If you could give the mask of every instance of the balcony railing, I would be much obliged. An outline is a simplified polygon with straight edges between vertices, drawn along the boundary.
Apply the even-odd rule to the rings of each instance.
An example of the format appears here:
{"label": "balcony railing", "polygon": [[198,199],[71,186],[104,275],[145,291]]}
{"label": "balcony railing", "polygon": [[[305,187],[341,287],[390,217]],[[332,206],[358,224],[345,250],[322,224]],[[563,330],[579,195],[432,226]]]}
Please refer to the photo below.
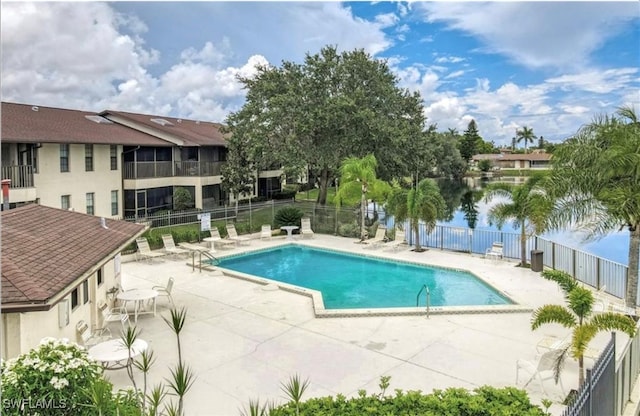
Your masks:
{"label": "balcony railing", "polygon": [[124,179],[138,179],[151,178],[170,177],[174,176],[181,177],[190,176],[195,177],[216,176],[220,175],[222,166],[226,162],[210,162],[188,161],[175,162],[167,161],[165,162],[125,162],[123,168],[123,173]]}
{"label": "balcony railing", "polygon": [[29,165],[14,165],[10,166],[1,166],[1,173],[2,179],[11,179],[10,188],[29,188],[34,187],[34,176],[33,178],[34,171],[33,166]]}

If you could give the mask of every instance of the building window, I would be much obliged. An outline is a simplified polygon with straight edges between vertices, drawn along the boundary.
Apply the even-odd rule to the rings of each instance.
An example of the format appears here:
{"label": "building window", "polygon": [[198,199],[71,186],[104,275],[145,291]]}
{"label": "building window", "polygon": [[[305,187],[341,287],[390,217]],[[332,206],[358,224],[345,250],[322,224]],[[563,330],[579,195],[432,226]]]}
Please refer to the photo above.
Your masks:
{"label": "building window", "polygon": [[89,284],[88,280],[85,280],[82,285],[83,293],[83,302],[84,304],[88,303],[89,299]]}
{"label": "building window", "polygon": [[71,307],[73,311],[79,304],[79,294],[78,287],[71,292]]}
{"label": "building window", "polygon": [[69,210],[71,208],[70,201],[70,195],[62,195],[61,198],[61,208],[65,210]]}
{"label": "building window", "polygon": [[111,215],[113,216],[117,216],[118,214],[118,192],[119,191],[115,190],[111,192]]}
{"label": "building window", "polygon": [[87,193],[86,196],[86,213],[92,215],[94,215],[94,193]]}
{"label": "building window", "polygon": [[97,285],[98,287],[102,285],[103,283],[103,273],[102,268],[101,268],[97,270]]}
{"label": "building window", "polygon": [[88,171],[93,171],[93,145],[89,144],[88,144],[86,145],[85,146],[85,170]]}
{"label": "building window", "polygon": [[118,168],[117,145],[110,145],[110,169],[113,170],[117,170]]}
{"label": "building window", "polygon": [[61,144],[60,147],[60,171],[63,172],[69,172],[69,145],[67,144]]}

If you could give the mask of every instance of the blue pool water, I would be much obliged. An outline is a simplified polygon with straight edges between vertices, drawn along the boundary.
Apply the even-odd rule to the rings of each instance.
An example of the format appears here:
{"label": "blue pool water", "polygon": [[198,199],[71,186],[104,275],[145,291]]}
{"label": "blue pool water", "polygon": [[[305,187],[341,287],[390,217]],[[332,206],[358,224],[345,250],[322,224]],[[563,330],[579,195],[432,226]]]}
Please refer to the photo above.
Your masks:
{"label": "blue pool water", "polygon": [[[511,304],[511,301],[468,272],[382,260],[292,245],[221,259],[220,267],[320,291],[323,295],[325,309],[415,307],[417,294],[424,285],[429,286],[431,306],[457,306]],[[420,296],[420,307],[426,304],[425,296]]]}

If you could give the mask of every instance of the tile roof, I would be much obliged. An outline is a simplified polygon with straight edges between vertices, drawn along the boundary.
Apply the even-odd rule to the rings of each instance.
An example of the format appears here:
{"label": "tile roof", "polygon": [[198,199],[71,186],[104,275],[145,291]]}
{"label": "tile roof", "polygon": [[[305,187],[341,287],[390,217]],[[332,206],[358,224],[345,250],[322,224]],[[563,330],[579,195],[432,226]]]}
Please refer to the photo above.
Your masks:
{"label": "tile roof", "polygon": [[2,102],[1,109],[1,138],[3,142],[46,143],[112,144],[151,146],[171,146],[172,144],[151,135],[114,123],[98,123],[86,117],[96,118],[99,113],[66,109]]}
{"label": "tile roof", "polygon": [[519,160],[536,161],[541,161],[550,160],[552,155],[548,153],[539,153],[517,154],[510,154],[502,153],[500,154],[477,154],[472,156],[472,160],[479,160],[486,159],[500,161],[515,161]]}
{"label": "tile roof", "polygon": [[220,130],[223,126],[217,123],[162,116],[140,114],[108,110],[99,114],[112,120],[129,124],[132,122],[137,125],[144,126],[145,130],[149,129],[160,134],[171,136],[183,141],[185,146],[226,146],[225,136]]}
{"label": "tile roof", "polygon": [[110,255],[122,249],[145,230],[145,226],[119,220],[105,219],[108,229],[102,228],[99,217],[35,204],[30,204],[15,209],[3,211],[1,217],[1,277],[2,289],[1,298],[2,306],[41,305],[62,292],[77,279],[96,265],[108,259]]}

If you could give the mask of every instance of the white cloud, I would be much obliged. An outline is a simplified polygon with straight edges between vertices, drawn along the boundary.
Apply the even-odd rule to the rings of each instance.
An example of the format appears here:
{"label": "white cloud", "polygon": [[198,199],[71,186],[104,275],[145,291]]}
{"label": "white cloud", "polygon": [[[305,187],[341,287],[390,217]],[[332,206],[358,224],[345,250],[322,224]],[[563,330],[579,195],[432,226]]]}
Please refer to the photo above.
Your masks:
{"label": "white cloud", "polygon": [[484,3],[435,2],[415,3],[428,22],[445,22],[451,29],[460,30],[473,35],[483,42],[487,52],[502,54],[509,57],[515,62],[531,68],[547,67],[576,68],[587,63],[590,53],[597,49],[610,37],[616,34],[625,27],[622,23],[638,18],[638,5],[634,2],[491,2]]}
{"label": "white cloud", "polygon": [[394,13],[387,13],[383,14],[380,14],[375,16],[375,22],[376,22],[381,26],[379,27],[385,28],[393,26],[398,23],[399,19]]}
{"label": "white cloud", "polygon": [[601,94],[605,94],[623,89],[631,83],[637,80],[638,68],[617,68],[608,70],[591,70],[583,72],[551,78],[546,80],[547,83],[552,84],[564,90],[581,90]]}
{"label": "white cloud", "polygon": [[465,71],[463,70],[459,70],[451,73],[444,77],[446,78],[443,79],[451,79],[459,77],[465,74]]}
{"label": "white cloud", "polygon": [[437,57],[435,60],[436,63],[457,63],[465,61],[465,58],[454,56],[440,56],[442,57]]}

